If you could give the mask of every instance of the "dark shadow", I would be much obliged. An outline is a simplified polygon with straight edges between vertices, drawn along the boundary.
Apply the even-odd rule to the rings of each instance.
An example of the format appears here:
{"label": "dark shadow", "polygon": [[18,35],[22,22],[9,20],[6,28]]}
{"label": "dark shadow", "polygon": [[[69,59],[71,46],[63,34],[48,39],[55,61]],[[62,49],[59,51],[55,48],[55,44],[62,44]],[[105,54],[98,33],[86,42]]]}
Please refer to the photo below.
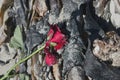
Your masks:
{"label": "dark shadow", "polygon": [[119,29],[118,27],[117,32],[120,37],[120,28]]}
{"label": "dark shadow", "polygon": [[11,38],[14,34],[14,31],[16,27],[16,23],[15,18],[11,17],[9,17],[5,23],[7,27],[7,30],[5,30],[6,35],[7,33],[7,38],[5,42],[9,42]]}
{"label": "dark shadow", "polygon": [[96,19],[96,21],[99,25],[105,32],[112,31],[116,31],[116,29],[112,24],[111,22],[108,22],[102,18],[97,16],[95,13],[95,8],[93,6],[93,2],[91,2],[89,3],[92,16],[95,21]]}
{"label": "dark shadow", "polygon": [[69,32],[66,28],[66,21],[64,22],[58,23],[58,25],[60,28],[62,32],[62,33],[66,35],[66,39],[69,39],[70,37],[70,30]]}

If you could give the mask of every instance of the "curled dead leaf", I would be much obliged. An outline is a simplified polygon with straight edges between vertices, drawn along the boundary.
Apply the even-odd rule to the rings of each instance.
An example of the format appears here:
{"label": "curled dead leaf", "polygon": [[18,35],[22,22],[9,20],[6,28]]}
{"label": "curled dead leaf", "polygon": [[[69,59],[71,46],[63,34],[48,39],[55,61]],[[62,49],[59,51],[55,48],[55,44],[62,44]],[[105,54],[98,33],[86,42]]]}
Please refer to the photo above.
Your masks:
{"label": "curled dead leaf", "polygon": [[[35,0],[34,4],[33,5],[33,15],[32,13],[33,17],[34,18],[38,18],[44,16],[44,15],[47,10],[47,8],[45,0]],[[35,16],[35,13],[39,14],[37,15],[39,16]]]}
{"label": "curled dead leaf", "polygon": [[0,27],[3,25],[4,21],[4,14],[8,8],[12,5],[13,5],[14,0],[0,0]]}
{"label": "curled dead leaf", "polygon": [[95,40],[93,46],[94,46],[93,53],[94,55],[100,59],[102,59],[104,61],[109,59],[109,57],[107,56],[110,49],[109,45],[107,45],[107,43],[103,41],[99,40]]}
{"label": "curled dead leaf", "polygon": [[6,40],[7,36],[7,33],[6,35],[5,30],[7,30],[7,28],[5,24],[5,22],[8,18],[8,13],[7,15],[9,6],[11,6],[12,5],[14,0],[0,0],[0,45]]}
{"label": "curled dead leaf", "polygon": [[119,52],[120,50],[120,43],[119,45],[120,41],[120,38],[118,34],[113,31],[109,31],[111,32],[107,32],[103,40],[94,40],[93,47],[94,47],[93,52],[94,55],[98,58],[104,61],[111,60],[115,60],[111,57],[110,56],[115,54]]}

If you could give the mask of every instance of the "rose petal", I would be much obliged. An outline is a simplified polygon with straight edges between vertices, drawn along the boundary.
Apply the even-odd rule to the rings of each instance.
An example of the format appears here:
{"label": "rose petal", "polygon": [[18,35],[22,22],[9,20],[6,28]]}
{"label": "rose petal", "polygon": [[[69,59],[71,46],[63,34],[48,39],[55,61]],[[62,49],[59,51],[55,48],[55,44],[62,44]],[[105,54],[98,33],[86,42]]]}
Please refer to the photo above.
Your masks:
{"label": "rose petal", "polygon": [[61,39],[62,41],[65,37],[65,35],[60,32],[56,32],[53,37],[50,41],[52,42],[56,42],[57,43],[61,42]]}
{"label": "rose petal", "polygon": [[46,46],[49,47],[51,42],[58,44],[54,47],[56,51],[57,50],[60,49],[65,45],[66,41],[65,36],[61,31],[57,25],[51,25],[50,27],[50,31],[48,32],[48,36],[50,36],[50,39],[46,42]]}
{"label": "rose petal", "polygon": [[46,39],[50,40],[53,36],[54,32],[53,28],[50,28],[50,29],[47,36],[49,37]]}
{"label": "rose petal", "polygon": [[46,63],[49,67],[50,66],[54,65],[57,61],[56,56],[51,53],[47,54],[46,53],[45,60]]}
{"label": "rose petal", "polygon": [[54,47],[56,49],[54,50],[59,50],[60,49],[66,44],[66,40],[63,40],[63,41],[59,43]]}
{"label": "rose petal", "polygon": [[47,36],[51,36],[52,37],[54,33],[58,32],[62,32],[61,31],[57,25],[52,25],[51,24],[50,29]]}

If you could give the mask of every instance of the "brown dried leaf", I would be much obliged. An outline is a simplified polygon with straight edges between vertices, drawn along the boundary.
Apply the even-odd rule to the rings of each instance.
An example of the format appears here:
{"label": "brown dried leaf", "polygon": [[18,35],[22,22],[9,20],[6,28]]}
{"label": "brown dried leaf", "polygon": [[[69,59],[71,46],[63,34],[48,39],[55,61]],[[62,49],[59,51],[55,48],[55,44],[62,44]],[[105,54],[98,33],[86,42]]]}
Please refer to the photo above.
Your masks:
{"label": "brown dried leaf", "polygon": [[40,17],[45,15],[43,14],[47,11],[47,7],[45,1],[45,0],[35,0],[33,7],[33,9],[39,16]]}
{"label": "brown dried leaf", "polygon": [[107,45],[107,43],[103,41],[99,40],[95,40],[93,46],[94,46],[93,53],[94,55],[100,59],[104,60],[108,60],[109,58],[107,55],[107,54],[110,49]]}
{"label": "brown dried leaf", "polygon": [[31,63],[31,68],[32,80],[38,80],[39,78],[39,72],[40,68],[39,57],[38,59],[39,55],[40,54],[35,54],[37,55],[32,56]]}
{"label": "brown dried leaf", "polygon": [[119,52],[120,50],[120,43],[119,45],[120,41],[120,38],[118,34],[113,31],[109,31],[111,32],[107,32],[104,38],[104,40],[95,40],[93,44],[94,49],[93,50],[93,54],[100,59],[104,61],[111,59],[110,56],[114,54]]}
{"label": "brown dried leaf", "polygon": [[14,0],[0,0],[0,27],[3,25],[4,21],[4,14],[9,7],[9,6],[13,5]]}
{"label": "brown dried leaf", "polygon": [[0,45],[5,41],[7,36],[4,31],[4,28],[2,27],[0,27]]}
{"label": "brown dried leaf", "polygon": [[2,25],[1,27],[0,25],[0,45],[6,40],[7,36],[7,33],[6,35],[5,30],[7,30],[7,28],[5,24],[5,21],[8,19],[8,13],[7,15],[8,9],[4,14],[3,18],[4,18],[3,22],[4,22]]}
{"label": "brown dried leaf", "polygon": [[0,0],[0,44],[1,44],[6,40],[7,36],[5,32],[6,29],[7,31],[6,27],[5,22],[8,18],[8,14],[7,14],[9,6],[11,6],[14,0]]}
{"label": "brown dried leaf", "polygon": [[59,69],[59,64],[55,64],[54,66],[53,64],[53,73],[55,80],[61,80],[61,77]]}

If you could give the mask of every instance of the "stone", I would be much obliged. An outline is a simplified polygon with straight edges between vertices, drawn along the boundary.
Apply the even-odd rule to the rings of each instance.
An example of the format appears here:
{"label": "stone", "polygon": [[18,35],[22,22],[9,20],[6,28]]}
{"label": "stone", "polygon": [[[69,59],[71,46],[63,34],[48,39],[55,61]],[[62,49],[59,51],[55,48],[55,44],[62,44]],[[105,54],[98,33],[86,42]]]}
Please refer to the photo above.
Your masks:
{"label": "stone", "polygon": [[85,74],[84,70],[80,67],[78,66],[73,67],[69,72],[68,75],[68,79],[66,80],[85,80]]}

